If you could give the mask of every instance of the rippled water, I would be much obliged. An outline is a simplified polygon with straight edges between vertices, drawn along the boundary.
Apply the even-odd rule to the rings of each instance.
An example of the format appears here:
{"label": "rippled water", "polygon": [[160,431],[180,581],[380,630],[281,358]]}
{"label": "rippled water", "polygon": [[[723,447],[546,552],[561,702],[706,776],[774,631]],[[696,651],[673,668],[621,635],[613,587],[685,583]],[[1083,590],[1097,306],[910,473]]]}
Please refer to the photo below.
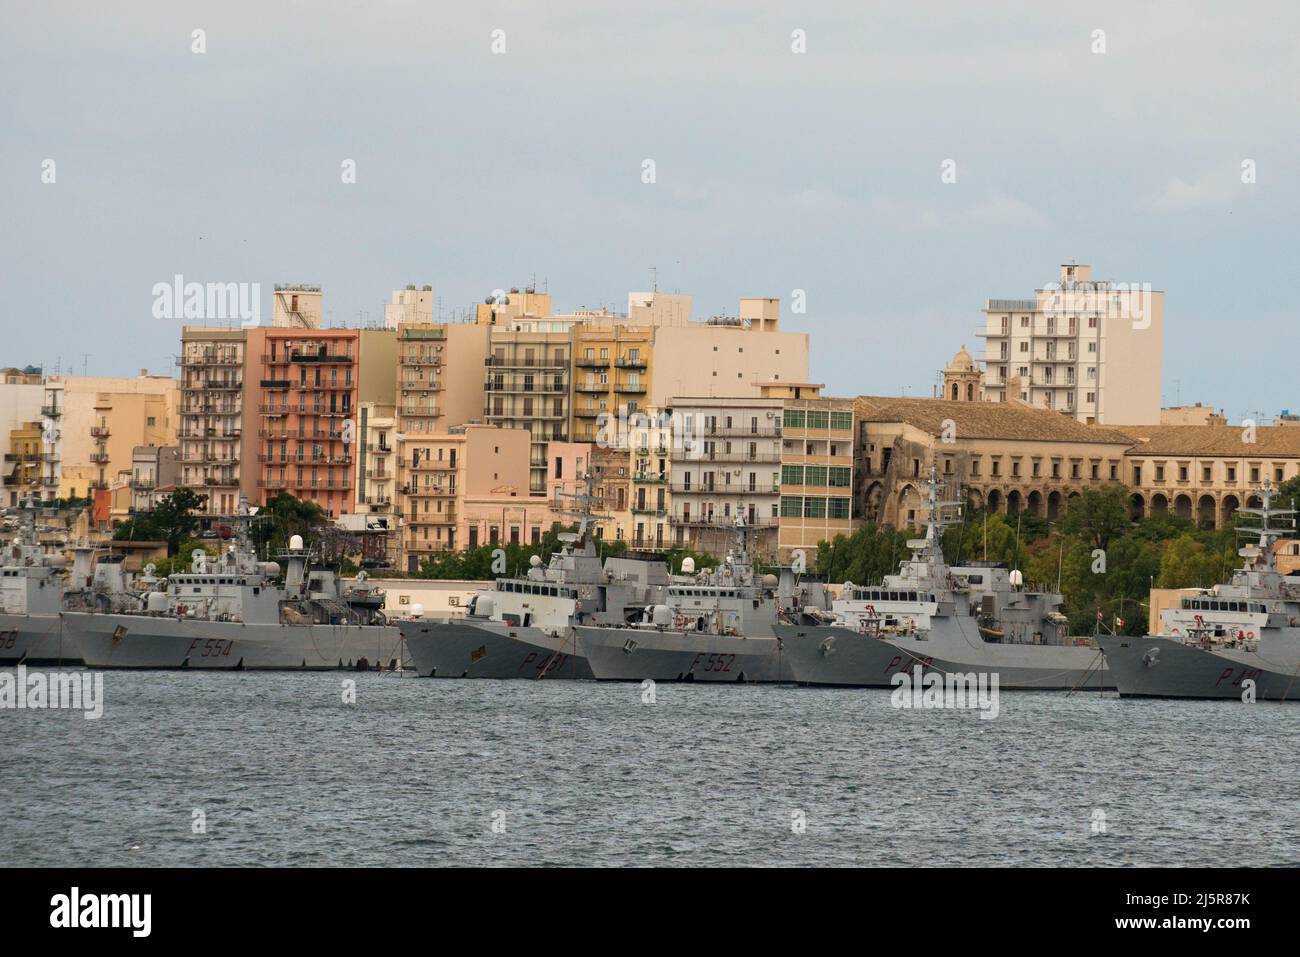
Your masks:
{"label": "rippled water", "polygon": [[[1123,701],[1111,696],[1004,692],[998,719],[981,721],[975,712],[894,710],[888,692],[753,686],[658,685],[655,704],[643,704],[637,684],[453,681],[386,675],[129,672],[105,674],[106,713],[99,721],[62,711],[1,711],[0,863],[7,865],[222,865],[729,864],[1256,865],[1300,863],[1300,705]],[[343,680],[356,680],[356,704],[342,703]],[[194,810],[205,813],[206,834],[191,834]]]}

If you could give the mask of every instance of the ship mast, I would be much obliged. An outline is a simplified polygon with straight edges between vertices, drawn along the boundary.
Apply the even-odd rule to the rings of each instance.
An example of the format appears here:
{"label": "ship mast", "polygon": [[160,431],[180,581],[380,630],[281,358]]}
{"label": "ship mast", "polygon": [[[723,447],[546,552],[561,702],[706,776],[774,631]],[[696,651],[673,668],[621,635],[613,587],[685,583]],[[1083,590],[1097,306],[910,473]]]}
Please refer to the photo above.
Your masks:
{"label": "ship mast", "polygon": [[[911,561],[916,562],[928,559],[935,564],[942,564],[944,560],[942,552],[941,535],[943,529],[961,520],[962,502],[955,500],[942,499],[939,494],[947,488],[947,483],[938,480],[937,467],[932,463],[928,480],[925,485],[926,493],[922,499],[907,500],[902,504],[920,506],[924,511],[924,516],[919,523],[925,527],[925,538],[908,540],[907,546],[913,553]],[[957,510],[957,517],[944,517],[953,509]]]}
{"label": "ship mast", "polygon": [[[1274,570],[1273,544],[1287,533],[1294,531],[1296,509],[1272,509],[1271,503],[1277,491],[1267,477],[1257,492],[1261,502],[1260,508],[1246,507],[1238,509],[1238,513],[1260,517],[1260,527],[1243,527],[1236,530],[1239,535],[1248,536],[1258,535],[1258,545],[1244,545],[1237,554],[1245,560],[1247,566],[1261,562],[1264,570]],[[1277,517],[1285,520],[1281,527],[1270,525],[1270,519]]]}
{"label": "ship mast", "polygon": [[[594,492],[594,476],[589,468],[582,477],[583,485],[580,490],[570,493],[559,491],[555,493],[556,501],[551,508],[554,514],[577,519],[578,533],[560,533],[559,539],[567,545],[585,546],[590,540],[588,534],[589,527],[601,520],[612,520],[613,516],[604,514],[597,514],[594,510],[596,499]],[[573,499],[573,506],[566,509],[560,499]]]}

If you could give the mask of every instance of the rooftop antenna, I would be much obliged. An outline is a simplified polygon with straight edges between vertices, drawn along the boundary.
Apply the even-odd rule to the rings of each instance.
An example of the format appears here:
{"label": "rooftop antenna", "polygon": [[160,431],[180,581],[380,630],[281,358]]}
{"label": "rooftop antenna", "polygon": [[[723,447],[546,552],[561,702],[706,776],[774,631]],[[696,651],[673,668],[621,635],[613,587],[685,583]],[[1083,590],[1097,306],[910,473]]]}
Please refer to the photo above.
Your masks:
{"label": "rooftop antenna", "polygon": [[657,293],[657,266],[651,266],[650,268],[652,275],[652,291]]}
{"label": "rooftop antenna", "polygon": [[82,353],[83,361],[83,377],[87,375],[87,370],[89,353]]}

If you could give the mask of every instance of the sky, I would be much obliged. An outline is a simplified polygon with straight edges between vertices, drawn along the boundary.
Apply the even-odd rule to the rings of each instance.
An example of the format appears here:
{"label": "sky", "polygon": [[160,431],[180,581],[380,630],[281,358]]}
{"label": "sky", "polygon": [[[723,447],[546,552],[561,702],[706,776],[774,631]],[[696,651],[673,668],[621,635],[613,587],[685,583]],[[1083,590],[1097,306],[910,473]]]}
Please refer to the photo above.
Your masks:
{"label": "sky", "polygon": [[[1092,264],[1094,278],[1146,284],[1165,292],[1164,403],[1222,407],[1234,421],[1300,408],[1295,372],[1300,326],[1286,290],[1297,286],[1295,227],[1299,194],[1300,8],[1288,3],[685,3],[220,2],[0,3],[0,363],[106,376],[173,370],[182,320],[153,318],[154,284],[173,281],[261,283],[265,321],[275,282],[321,283],[327,324],[378,323],[391,289],[430,283],[447,319],[499,289],[536,283],[564,310],[607,305],[623,311],[631,289],[691,292],[697,317],[736,312],[741,295],[780,297],[784,328],[811,333],[811,377],[834,394],[930,394],[939,370],[964,343],[974,353],[986,298],[1029,298],[1069,261]],[[805,294],[806,313],[790,313],[795,289]]]}

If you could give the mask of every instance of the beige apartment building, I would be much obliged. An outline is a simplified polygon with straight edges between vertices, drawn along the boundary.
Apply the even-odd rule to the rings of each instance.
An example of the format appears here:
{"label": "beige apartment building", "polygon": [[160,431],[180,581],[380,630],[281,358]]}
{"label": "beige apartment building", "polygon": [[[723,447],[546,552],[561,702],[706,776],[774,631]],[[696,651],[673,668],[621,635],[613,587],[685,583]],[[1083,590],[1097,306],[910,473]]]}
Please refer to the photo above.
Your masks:
{"label": "beige apartment building", "polygon": [[780,496],[778,551],[781,562],[789,562],[796,550],[802,550],[808,567],[812,568],[817,543],[853,533],[856,523],[853,516],[854,400],[821,396],[821,384],[799,383],[771,383],[763,386],[764,396],[782,400]]}
{"label": "beige apartment building", "polygon": [[[0,383],[0,442],[4,442],[3,502],[14,506],[22,496],[30,493],[43,500],[50,500],[58,496],[61,480],[63,385],[54,379],[43,385],[39,378],[39,371],[29,367],[23,370],[6,370],[5,381]],[[34,449],[30,443],[34,428],[41,440],[39,449]]]}
{"label": "beige apartment building", "polygon": [[1172,513],[1206,527],[1220,527],[1228,523],[1238,507],[1260,505],[1256,491],[1266,479],[1275,487],[1300,473],[1300,429],[1279,426],[1245,427],[1220,424],[1212,425],[1116,426],[1132,440],[1125,456],[1121,479],[1130,489],[1131,515],[1135,520],[1149,514]]}
{"label": "beige apartment building", "polygon": [[747,398],[717,397],[684,397],[673,400],[672,411],[680,435],[670,449],[671,502],[662,485],[637,490],[638,499],[633,504],[634,537],[723,555],[735,542],[738,517],[754,532],[749,545],[755,556],[775,557],[779,519],[783,399],[775,396]]}
{"label": "beige apartment building", "polygon": [[308,329],[317,329],[321,328],[322,306],[322,291],[320,285],[310,284],[275,284],[272,300],[272,327],[279,328]]}
{"label": "beige apartment building", "polygon": [[1059,281],[1037,290],[1033,299],[989,299],[983,308],[985,327],[976,334],[985,339],[983,390],[986,400],[1002,403],[1021,401],[1034,407],[1061,411],[1085,423],[1106,424],[1125,423],[1154,424],[1160,422],[1163,339],[1163,293],[1142,285],[1092,279],[1089,265],[1062,264]]}
{"label": "beige apartment building", "polygon": [[180,474],[179,451],[178,446],[140,446],[133,450],[132,466],[128,484],[128,499],[130,512],[150,512],[161,499],[175,491]]}
{"label": "beige apartment building", "polygon": [[171,376],[151,375],[144,369],[138,377],[88,377],[68,376],[53,380],[62,385],[63,407],[59,420],[61,443],[60,497],[83,497],[97,490],[107,489],[118,473],[130,473],[134,450],[138,446],[176,445],[180,414],[180,390],[178,381]]}
{"label": "beige apartment building", "polygon": [[1091,427],[1056,412],[1009,403],[973,402],[918,398],[860,397],[855,402],[856,433],[854,482],[855,512],[861,519],[899,527],[915,523],[931,465],[935,466],[941,480],[952,486],[946,494],[955,498],[963,488],[970,506],[1008,513],[1025,511],[1054,521],[1071,499],[1086,490],[1123,481],[1124,456],[1132,441],[1128,435],[1114,428]]}
{"label": "beige apartment building", "polygon": [[531,497],[528,491],[531,436],[523,429],[502,429],[481,423],[452,427],[449,432],[405,437],[403,456],[402,564],[411,572],[418,572],[421,560],[436,553],[477,547],[482,544],[530,540],[535,527],[539,538],[548,512],[545,495]]}
{"label": "beige apartment building", "polygon": [[[178,482],[206,498],[201,512],[208,516],[234,515],[244,480],[256,467],[249,468],[244,458],[245,430],[245,394],[250,373],[246,366],[247,332],[239,327],[183,327],[181,344],[180,417],[178,436],[180,471]],[[249,431],[257,431],[257,419],[248,417]]]}
{"label": "beige apartment building", "polygon": [[553,322],[516,319],[507,327],[492,325],[483,387],[484,397],[482,416],[487,423],[509,429],[522,429],[531,436],[529,493],[545,496],[546,487],[547,444],[553,441],[568,441],[570,436],[572,331],[542,331]]}
{"label": "beige apartment building", "polygon": [[433,291],[431,285],[425,285],[421,288],[409,283],[403,290],[393,290],[389,303],[384,304],[384,328],[395,331],[403,324],[429,324],[433,322]]}

